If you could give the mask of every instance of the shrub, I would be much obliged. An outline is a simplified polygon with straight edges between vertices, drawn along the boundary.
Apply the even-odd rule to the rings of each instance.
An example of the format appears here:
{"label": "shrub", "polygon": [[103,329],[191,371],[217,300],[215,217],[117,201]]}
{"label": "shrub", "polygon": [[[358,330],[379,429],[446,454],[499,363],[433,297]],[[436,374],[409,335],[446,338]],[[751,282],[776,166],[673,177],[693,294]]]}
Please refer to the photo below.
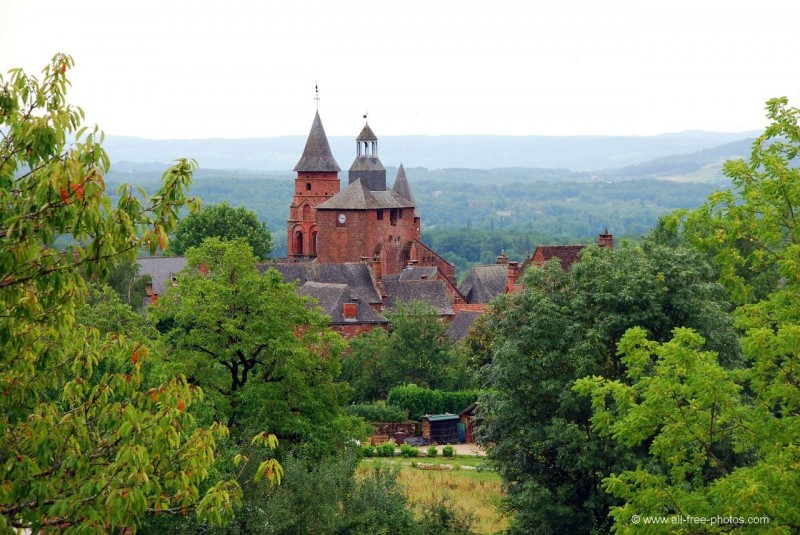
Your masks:
{"label": "shrub", "polygon": [[435,457],[438,455],[438,451],[437,447],[432,445],[427,450],[427,456],[430,457]]}
{"label": "shrub", "polygon": [[449,445],[448,445],[443,448],[442,453],[443,456],[449,458],[453,458],[455,455],[455,450],[453,446]]}
{"label": "shrub", "polygon": [[396,446],[394,442],[390,441],[377,446],[376,447],[376,455],[379,457],[393,457],[395,450]]}
{"label": "shrub", "polygon": [[477,400],[481,392],[477,390],[447,391],[422,388],[412,384],[398,386],[390,389],[386,405],[398,407],[407,411],[409,416],[413,420],[418,420],[422,415],[429,414],[458,413]]}
{"label": "shrub", "polygon": [[467,535],[473,533],[472,527],[476,516],[469,512],[457,508],[450,502],[451,498],[443,494],[431,496],[430,500],[424,501],[420,506],[420,517],[418,521],[418,526],[421,533],[434,533],[440,535]]}
{"label": "shrub", "polygon": [[419,450],[416,448],[407,444],[401,444],[400,450],[401,456],[408,458],[411,457],[419,457]]}
{"label": "shrub", "polygon": [[345,412],[351,415],[358,416],[370,422],[404,422],[409,420],[409,414],[408,410],[387,403],[382,400],[372,403],[362,403],[345,406]]}
{"label": "shrub", "polygon": [[362,446],[360,451],[362,456],[363,457],[368,458],[375,457],[377,453],[375,447],[370,445],[365,445],[367,446]]}

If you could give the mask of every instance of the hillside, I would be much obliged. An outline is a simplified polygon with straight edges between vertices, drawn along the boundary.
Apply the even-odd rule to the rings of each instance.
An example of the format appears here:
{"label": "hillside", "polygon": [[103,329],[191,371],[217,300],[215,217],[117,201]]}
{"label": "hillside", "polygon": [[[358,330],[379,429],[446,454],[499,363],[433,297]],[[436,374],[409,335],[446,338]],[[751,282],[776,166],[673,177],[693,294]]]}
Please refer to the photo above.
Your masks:
{"label": "hillside", "polygon": [[[667,156],[694,152],[753,137],[753,133],[723,133],[689,131],[678,133],[647,136],[380,136],[380,156],[384,164],[396,166],[402,161],[408,167],[489,169],[496,168],[548,168],[584,171],[628,166]],[[178,157],[196,158],[202,168],[282,171],[292,170],[306,142],[306,136],[292,136],[252,139],[156,140],[108,135],[104,144],[112,162],[128,161],[136,163],[169,162]],[[355,155],[354,136],[328,136],[332,151],[340,166],[347,170]]]}

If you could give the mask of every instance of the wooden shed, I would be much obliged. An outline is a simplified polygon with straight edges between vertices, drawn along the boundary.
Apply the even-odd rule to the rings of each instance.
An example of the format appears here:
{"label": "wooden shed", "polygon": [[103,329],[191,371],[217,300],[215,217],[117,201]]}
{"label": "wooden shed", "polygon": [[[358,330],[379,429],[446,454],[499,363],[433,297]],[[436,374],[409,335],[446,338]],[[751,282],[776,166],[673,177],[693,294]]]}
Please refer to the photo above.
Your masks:
{"label": "wooden shed", "polygon": [[474,429],[473,418],[475,410],[477,407],[477,403],[473,403],[459,413],[459,427],[461,432],[463,429],[463,436],[462,441],[466,443],[474,443]]}
{"label": "wooden shed", "polygon": [[437,415],[424,415],[422,418],[422,436],[432,443],[443,444],[452,444],[459,443],[459,415],[451,414],[441,414]]}

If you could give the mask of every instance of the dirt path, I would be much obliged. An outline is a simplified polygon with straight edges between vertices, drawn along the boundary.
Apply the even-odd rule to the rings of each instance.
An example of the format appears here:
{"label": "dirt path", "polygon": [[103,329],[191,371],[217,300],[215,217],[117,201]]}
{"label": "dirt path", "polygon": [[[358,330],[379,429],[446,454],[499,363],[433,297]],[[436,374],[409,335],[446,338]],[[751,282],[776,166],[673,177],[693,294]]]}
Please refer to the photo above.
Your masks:
{"label": "dirt path", "polygon": [[[478,456],[486,456],[486,451],[476,444],[455,444],[451,446],[455,449],[457,455]],[[423,455],[427,452],[428,446],[417,447]],[[442,450],[444,446],[440,445],[436,447],[440,456],[442,455]]]}

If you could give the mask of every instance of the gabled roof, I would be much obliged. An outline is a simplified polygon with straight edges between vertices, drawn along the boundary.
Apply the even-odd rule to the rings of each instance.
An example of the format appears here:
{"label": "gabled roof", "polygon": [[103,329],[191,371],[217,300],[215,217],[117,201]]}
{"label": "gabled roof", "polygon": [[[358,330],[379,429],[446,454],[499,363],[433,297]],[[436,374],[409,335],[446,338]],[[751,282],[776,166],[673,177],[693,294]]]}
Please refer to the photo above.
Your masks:
{"label": "gabled roof", "polygon": [[581,251],[587,245],[548,245],[544,246],[538,246],[534,252],[533,258],[535,262],[542,263],[556,257],[564,270],[568,270],[570,265],[578,260]]}
{"label": "gabled roof", "polygon": [[[332,324],[366,323],[379,324],[385,324],[389,321],[379,314],[367,303],[360,300],[358,295],[346,284],[313,282],[308,280],[298,288],[298,294],[314,298],[324,314],[330,317]],[[357,313],[355,318],[350,320],[345,319],[342,306],[346,303],[355,303],[357,307]]]}
{"label": "gabled roof", "polygon": [[495,296],[505,293],[508,281],[508,266],[505,264],[492,264],[490,265],[479,265],[473,266],[467,276],[459,287],[459,290],[469,304],[477,303],[489,303]]}
{"label": "gabled roof", "polygon": [[377,137],[372,130],[370,126],[366,123],[362,130],[356,139],[358,141],[377,141]]}
{"label": "gabled roof", "polygon": [[182,256],[174,256],[170,257],[144,257],[137,260],[139,267],[138,276],[151,275],[153,293],[160,295],[164,293],[168,284],[171,284],[172,277],[180,272],[187,265],[187,259]]}
{"label": "gabled roof", "polygon": [[382,302],[381,296],[374,283],[368,265],[362,262],[354,263],[339,263],[321,264],[314,262],[279,262],[272,264],[260,264],[259,268],[262,272],[272,266],[282,274],[284,281],[289,282],[297,281],[301,286],[309,281],[323,283],[343,284],[348,286],[358,297],[361,302],[365,303],[374,304]]}
{"label": "gabled roof", "polygon": [[386,308],[393,311],[399,302],[409,303],[414,300],[422,301],[432,306],[439,315],[446,315],[450,316],[454,314],[450,297],[447,292],[446,283],[440,280],[387,280],[382,280],[387,299]]}
{"label": "gabled roof", "polygon": [[294,170],[296,172],[336,172],[341,171],[333,156],[318,112],[317,111],[302,155]]}
{"label": "gabled roof", "polygon": [[344,209],[351,210],[385,209],[394,208],[410,208],[415,206],[407,200],[401,197],[392,191],[370,191],[358,178],[342,191],[317,206],[316,209],[321,210],[329,209],[334,210],[340,210]]}
{"label": "gabled roof", "polygon": [[393,187],[393,191],[397,194],[411,202],[412,204],[416,204],[414,198],[407,180],[405,171],[402,162],[398,169],[397,175]]}
{"label": "gabled roof", "polygon": [[483,314],[483,311],[463,310],[459,310],[448,326],[447,335],[453,341],[457,341],[462,339],[467,336],[471,327],[477,318]]}

